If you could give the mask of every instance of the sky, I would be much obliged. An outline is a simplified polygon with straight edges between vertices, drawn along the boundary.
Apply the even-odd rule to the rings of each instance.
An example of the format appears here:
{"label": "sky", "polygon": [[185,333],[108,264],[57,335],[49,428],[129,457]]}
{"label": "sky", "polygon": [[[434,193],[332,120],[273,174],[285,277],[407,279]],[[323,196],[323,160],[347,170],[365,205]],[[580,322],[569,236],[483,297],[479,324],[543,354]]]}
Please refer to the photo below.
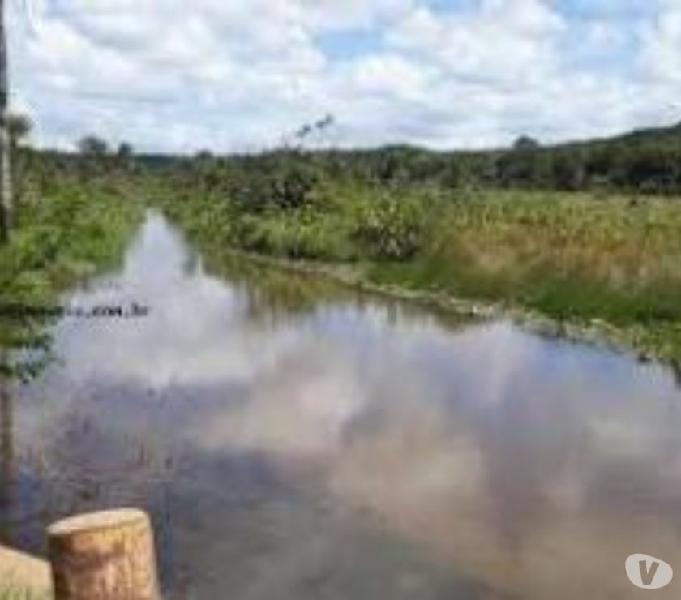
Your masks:
{"label": "sky", "polygon": [[28,113],[35,124],[31,142],[42,147],[73,148],[79,137],[96,133],[114,145],[127,140],[139,151],[192,152],[206,149],[216,152],[242,152],[274,147],[304,124],[333,114],[335,124],[309,143],[322,146],[359,147],[406,143],[441,149],[505,146],[521,135],[531,135],[544,143],[612,134],[635,128],[681,122],[681,0],[8,0],[8,17],[12,110]]}

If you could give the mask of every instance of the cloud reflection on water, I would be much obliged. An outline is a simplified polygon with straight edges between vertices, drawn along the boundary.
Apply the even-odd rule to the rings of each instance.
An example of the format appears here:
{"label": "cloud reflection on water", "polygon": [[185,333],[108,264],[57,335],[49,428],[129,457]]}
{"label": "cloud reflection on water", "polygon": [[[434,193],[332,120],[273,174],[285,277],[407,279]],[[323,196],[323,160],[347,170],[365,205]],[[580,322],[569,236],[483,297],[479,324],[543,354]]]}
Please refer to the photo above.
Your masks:
{"label": "cloud reflection on water", "polygon": [[[343,597],[349,582],[333,578],[348,549],[366,560],[342,564],[357,579],[354,597],[368,597],[381,560],[403,544],[409,558],[401,557],[387,572],[421,572],[390,589],[394,597],[451,597],[452,589],[468,590],[462,597],[485,598],[517,595],[524,598],[630,597],[620,562],[631,552],[644,551],[681,563],[681,396],[670,374],[656,365],[639,365],[626,356],[530,335],[503,321],[449,328],[417,309],[336,292],[298,310],[291,304],[306,282],[287,273],[286,300],[275,301],[276,287],[262,278],[212,277],[161,217],[152,215],[129,253],[122,273],[98,280],[73,297],[79,303],[134,300],[153,308],[148,318],[128,321],[63,321],[56,329],[56,352],[63,358],[22,394],[20,443],[26,450],[41,445],[58,470],[80,476],[83,462],[97,468],[146,448],[146,463],[165,466],[163,483],[182,508],[174,509],[174,552],[219,586],[229,582],[247,598],[304,597],[303,579],[324,571],[333,596]],[[264,540],[275,546],[265,554],[255,549],[246,565],[257,574],[250,582],[216,565]],[[333,517],[318,514],[315,501],[320,496],[333,507]],[[74,422],[90,424],[71,438],[65,433]],[[481,586],[457,588],[446,577],[456,574],[456,586],[471,581]],[[123,476],[115,485],[131,485]],[[142,493],[154,493],[154,481]]]}

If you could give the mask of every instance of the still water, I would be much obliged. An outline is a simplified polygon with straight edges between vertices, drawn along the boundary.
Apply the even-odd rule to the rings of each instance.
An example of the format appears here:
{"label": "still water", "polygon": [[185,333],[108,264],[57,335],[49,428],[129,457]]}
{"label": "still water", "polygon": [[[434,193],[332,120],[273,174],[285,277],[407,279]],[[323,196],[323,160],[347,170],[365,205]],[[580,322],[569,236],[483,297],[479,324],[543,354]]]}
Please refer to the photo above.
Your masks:
{"label": "still water", "polygon": [[257,267],[235,260],[216,263],[198,255],[162,216],[151,212],[128,252],[122,269],[73,292],[66,300],[78,306],[136,303],[150,307],[147,317],[123,320],[64,318],[53,327],[55,360],[34,383],[2,390],[0,540],[36,552],[42,551],[44,524],[66,514],[116,506],[139,505],[153,514],[167,598],[219,600],[391,599],[558,599],[643,598],[652,593],[634,589],[625,577],[624,558],[638,552],[655,555],[677,567],[679,578],[655,597],[681,596],[681,390],[672,370],[601,349],[530,334],[504,320],[470,323],[393,301],[350,292],[311,278]]}

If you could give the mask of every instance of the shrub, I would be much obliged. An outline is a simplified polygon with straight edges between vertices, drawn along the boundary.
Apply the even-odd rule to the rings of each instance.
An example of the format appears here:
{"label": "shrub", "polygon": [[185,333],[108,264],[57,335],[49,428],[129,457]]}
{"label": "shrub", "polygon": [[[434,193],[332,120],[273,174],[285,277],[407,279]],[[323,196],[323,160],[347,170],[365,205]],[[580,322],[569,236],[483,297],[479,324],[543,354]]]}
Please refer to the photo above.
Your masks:
{"label": "shrub", "polygon": [[426,228],[426,214],[422,199],[409,195],[399,197],[394,190],[381,190],[377,197],[368,199],[358,205],[359,213],[353,234],[354,238],[375,258],[395,260],[407,260],[420,251],[423,246]]}

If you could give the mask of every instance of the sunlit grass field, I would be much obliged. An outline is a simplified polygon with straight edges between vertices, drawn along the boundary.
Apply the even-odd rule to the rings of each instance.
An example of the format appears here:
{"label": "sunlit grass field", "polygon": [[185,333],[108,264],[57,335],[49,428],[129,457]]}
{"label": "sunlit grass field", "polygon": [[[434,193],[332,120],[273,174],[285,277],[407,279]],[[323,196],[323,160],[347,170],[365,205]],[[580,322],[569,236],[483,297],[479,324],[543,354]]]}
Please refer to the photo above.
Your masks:
{"label": "sunlit grass field", "polygon": [[439,287],[457,294],[521,303],[559,317],[605,318],[615,323],[681,320],[681,202],[657,199],[634,200],[623,197],[599,199],[579,194],[501,193],[485,193],[472,201],[455,203],[445,211],[414,265],[423,285]]}
{"label": "sunlit grass field", "polygon": [[245,212],[226,200],[192,198],[169,203],[169,210],[193,235],[218,247],[234,247],[287,258],[362,265],[362,273],[373,282],[527,309],[556,319],[584,323],[603,321],[615,327],[627,328],[638,345],[658,351],[662,356],[681,359],[681,200],[597,193],[573,193],[483,190],[471,191],[413,188],[397,189],[348,184],[323,186],[312,195],[312,201],[299,208],[273,209],[257,213]]}

